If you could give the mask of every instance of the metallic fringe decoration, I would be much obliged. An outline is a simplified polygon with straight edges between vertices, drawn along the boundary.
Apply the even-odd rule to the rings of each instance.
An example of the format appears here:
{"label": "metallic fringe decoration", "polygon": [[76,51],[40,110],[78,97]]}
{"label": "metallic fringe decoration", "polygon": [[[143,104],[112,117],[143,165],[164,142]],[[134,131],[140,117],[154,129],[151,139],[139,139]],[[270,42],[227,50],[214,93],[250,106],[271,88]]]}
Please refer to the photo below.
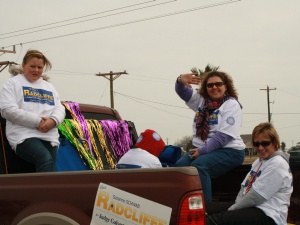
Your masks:
{"label": "metallic fringe decoration", "polygon": [[105,139],[110,141],[115,155],[116,155],[118,161],[128,150],[129,150],[131,145],[133,144],[131,139],[129,130],[128,125],[125,120],[118,121],[102,120],[98,122],[101,124],[105,138]]}
{"label": "metallic fringe decoration", "polygon": [[[79,104],[74,102],[68,102],[62,102],[66,109],[70,112],[73,119],[65,119],[63,123],[58,128],[65,137],[76,147],[80,157],[84,159],[92,170],[102,170],[104,167],[99,150],[98,150],[94,135],[96,134],[102,148],[108,164],[111,169],[114,169],[119,159],[129,150],[131,145],[133,144],[131,138],[128,125],[125,121],[118,121],[104,120],[100,121],[96,120],[86,120],[80,111]],[[79,141],[84,137],[85,141],[83,142]]]}
{"label": "metallic fringe decoration", "polygon": [[80,136],[78,137],[81,137],[85,139],[87,141],[83,143],[86,149],[88,149],[93,156],[93,151],[90,149],[89,148],[90,144],[90,135],[88,131],[88,127],[84,117],[81,112],[80,109],[79,104],[75,102],[67,101],[63,103],[63,104],[69,112],[70,112],[73,119],[78,121],[79,124],[81,129],[79,130],[78,128],[78,132],[80,132]]}
{"label": "metallic fringe decoration", "polygon": [[90,152],[86,150],[85,146],[79,141],[78,137],[78,133],[76,129],[73,127],[77,127],[78,130],[78,125],[74,125],[77,123],[75,120],[69,119],[65,119],[59,126],[58,128],[61,132],[70,142],[72,144],[75,146],[79,153],[80,157],[83,157],[84,159],[88,164],[90,169],[94,170],[98,168],[97,167],[94,157],[90,154]]}
{"label": "metallic fringe decoration", "polygon": [[[107,145],[103,131],[100,123],[96,120],[87,120],[87,123],[91,134],[93,134],[93,130],[95,132],[102,148],[107,161],[109,165],[110,169],[114,169],[116,165],[117,161],[115,157],[110,151]],[[99,155],[99,152],[96,145],[94,138],[95,137],[91,135],[91,140],[95,154],[101,159]],[[103,163],[102,166],[103,168]],[[102,161],[101,162],[102,164]]]}

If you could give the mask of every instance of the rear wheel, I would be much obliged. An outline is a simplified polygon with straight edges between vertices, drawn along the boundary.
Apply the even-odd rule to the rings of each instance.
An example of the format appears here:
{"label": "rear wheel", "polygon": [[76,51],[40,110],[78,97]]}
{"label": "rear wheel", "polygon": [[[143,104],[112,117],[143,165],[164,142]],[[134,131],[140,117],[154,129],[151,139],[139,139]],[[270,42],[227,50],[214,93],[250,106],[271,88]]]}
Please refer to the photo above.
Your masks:
{"label": "rear wheel", "polygon": [[60,214],[47,212],[43,212],[41,213],[37,213],[29,216],[23,219],[19,222],[18,221],[17,225],[81,225],[69,217]]}

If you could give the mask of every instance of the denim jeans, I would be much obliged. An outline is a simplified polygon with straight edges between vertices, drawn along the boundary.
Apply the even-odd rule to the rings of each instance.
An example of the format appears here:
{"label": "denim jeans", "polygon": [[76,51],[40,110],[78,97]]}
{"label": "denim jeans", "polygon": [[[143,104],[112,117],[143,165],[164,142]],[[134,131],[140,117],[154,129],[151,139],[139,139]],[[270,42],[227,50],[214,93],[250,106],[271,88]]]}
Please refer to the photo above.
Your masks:
{"label": "denim jeans", "polygon": [[205,202],[206,210],[207,214],[206,221],[206,225],[248,225],[276,225],[273,219],[267,216],[261,209],[254,207],[245,208],[231,211],[228,211],[228,208],[234,203],[224,202]]}
{"label": "denim jeans", "polygon": [[177,167],[188,166],[194,166],[198,171],[201,182],[205,201],[211,201],[212,197],[211,178],[215,178],[226,173],[236,167],[242,164],[244,160],[244,154],[245,156],[244,150],[238,150],[226,148],[218,149],[204,155],[201,155],[195,159],[191,159],[188,152],[178,160],[175,166]]}
{"label": "denim jeans", "polygon": [[28,138],[23,142],[17,145],[16,152],[17,155],[26,161],[35,165],[36,169],[36,172],[51,172],[55,171],[56,167],[56,155],[58,147],[56,146],[51,146],[50,142],[41,140],[37,138]]}

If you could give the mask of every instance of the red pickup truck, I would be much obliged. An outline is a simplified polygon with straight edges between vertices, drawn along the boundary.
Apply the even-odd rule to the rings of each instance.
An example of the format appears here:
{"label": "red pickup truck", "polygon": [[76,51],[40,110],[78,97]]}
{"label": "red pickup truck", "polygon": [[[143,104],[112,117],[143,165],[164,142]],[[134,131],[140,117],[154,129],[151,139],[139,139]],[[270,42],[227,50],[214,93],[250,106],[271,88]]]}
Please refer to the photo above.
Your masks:
{"label": "red pickup truck", "polygon": [[[115,170],[116,169],[76,171],[44,173],[35,173],[33,166],[16,157],[14,153],[10,148],[5,137],[5,120],[1,119],[1,133],[0,131],[2,150],[0,156],[0,167],[1,171],[0,178],[0,225],[89,225],[91,222],[94,204],[99,184],[103,183],[138,196],[166,206],[172,208],[170,220],[170,224],[175,225],[192,225],[205,224],[205,211],[203,203],[197,208],[191,206],[191,199],[203,202],[203,195],[200,181],[197,170],[193,167],[179,168],[143,169],[137,169]],[[119,114],[116,110],[106,107],[80,104],[80,110],[86,119],[107,120],[122,120]],[[131,134],[133,139],[138,137],[137,136],[133,122]],[[67,112],[66,118],[70,118]]]}
{"label": "red pickup truck", "polygon": [[[48,173],[34,173],[34,168],[18,158],[11,150],[5,137],[5,122],[2,118],[0,132],[2,149],[0,157],[0,225],[40,225],[44,224],[55,225],[89,225],[91,222],[94,204],[99,184],[104,183],[127,192],[172,208],[170,220],[170,225],[205,225],[205,210],[201,185],[197,170],[193,167],[169,167],[158,169],[94,170]],[[233,201],[238,191],[240,184],[250,169],[250,165],[242,165],[225,175],[213,180],[213,196],[216,201]],[[291,165],[294,182],[294,189],[289,210],[288,222],[294,224],[300,224],[300,165]],[[117,111],[108,107],[80,104],[80,110],[86,119],[109,120],[118,120],[122,119]],[[131,133],[134,140],[137,136],[133,123]],[[192,199],[198,202],[198,207],[191,206]]]}

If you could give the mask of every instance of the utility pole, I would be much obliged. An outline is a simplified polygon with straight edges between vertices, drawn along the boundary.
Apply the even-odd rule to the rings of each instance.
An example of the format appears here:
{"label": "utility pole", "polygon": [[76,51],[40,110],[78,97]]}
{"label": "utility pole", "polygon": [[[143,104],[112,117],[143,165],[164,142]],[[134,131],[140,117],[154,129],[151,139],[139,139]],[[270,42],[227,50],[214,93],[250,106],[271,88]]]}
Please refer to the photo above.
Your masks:
{"label": "utility pole", "polygon": [[8,50],[0,49],[0,52],[7,53],[14,53],[15,54],[16,53],[15,48],[15,46],[13,50]]}
{"label": "utility pole", "polygon": [[[1,72],[9,65],[18,65],[14,62],[4,61],[5,62],[0,62],[0,72]],[[15,48],[15,46],[13,46],[13,50],[8,50],[0,49],[0,54],[2,51],[2,54],[0,55],[7,53],[14,53],[14,54],[16,53]],[[1,69],[2,66],[3,66],[5,67]]]}
{"label": "utility pole", "polygon": [[[12,64],[17,65],[15,62],[4,61],[5,62],[0,62],[0,73],[9,65],[14,65]],[[1,69],[1,68],[4,64],[4,68]]]}
{"label": "utility pole", "polygon": [[[119,77],[120,75],[124,74],[128,74],[125,69],[124,72],[114,72],[110,71],[109,73],[99,73],[95,75],[98,76],[102,76],[110,81],[110,96],[111,104],[111,108],[114,108],[114,104],[113,91],[113,81]],[[108,76],[109,76],[109,78],[105,77]]]}
{"label": "utility pole", "polygon": [[166,140],[168,146],[168,144],[169,138],[167,136]]}
{"label": "utility pole", "polygon": [[270,105],[271,101],[270,103],[269,96],[269,91],[272,90],[276,90],[276,88],[270,89],[268,85],[267,88],[268,89],[259,89],[262,90],[267,90],[267,98],[268,112],[268,122],[272,121],[271,120]]}

